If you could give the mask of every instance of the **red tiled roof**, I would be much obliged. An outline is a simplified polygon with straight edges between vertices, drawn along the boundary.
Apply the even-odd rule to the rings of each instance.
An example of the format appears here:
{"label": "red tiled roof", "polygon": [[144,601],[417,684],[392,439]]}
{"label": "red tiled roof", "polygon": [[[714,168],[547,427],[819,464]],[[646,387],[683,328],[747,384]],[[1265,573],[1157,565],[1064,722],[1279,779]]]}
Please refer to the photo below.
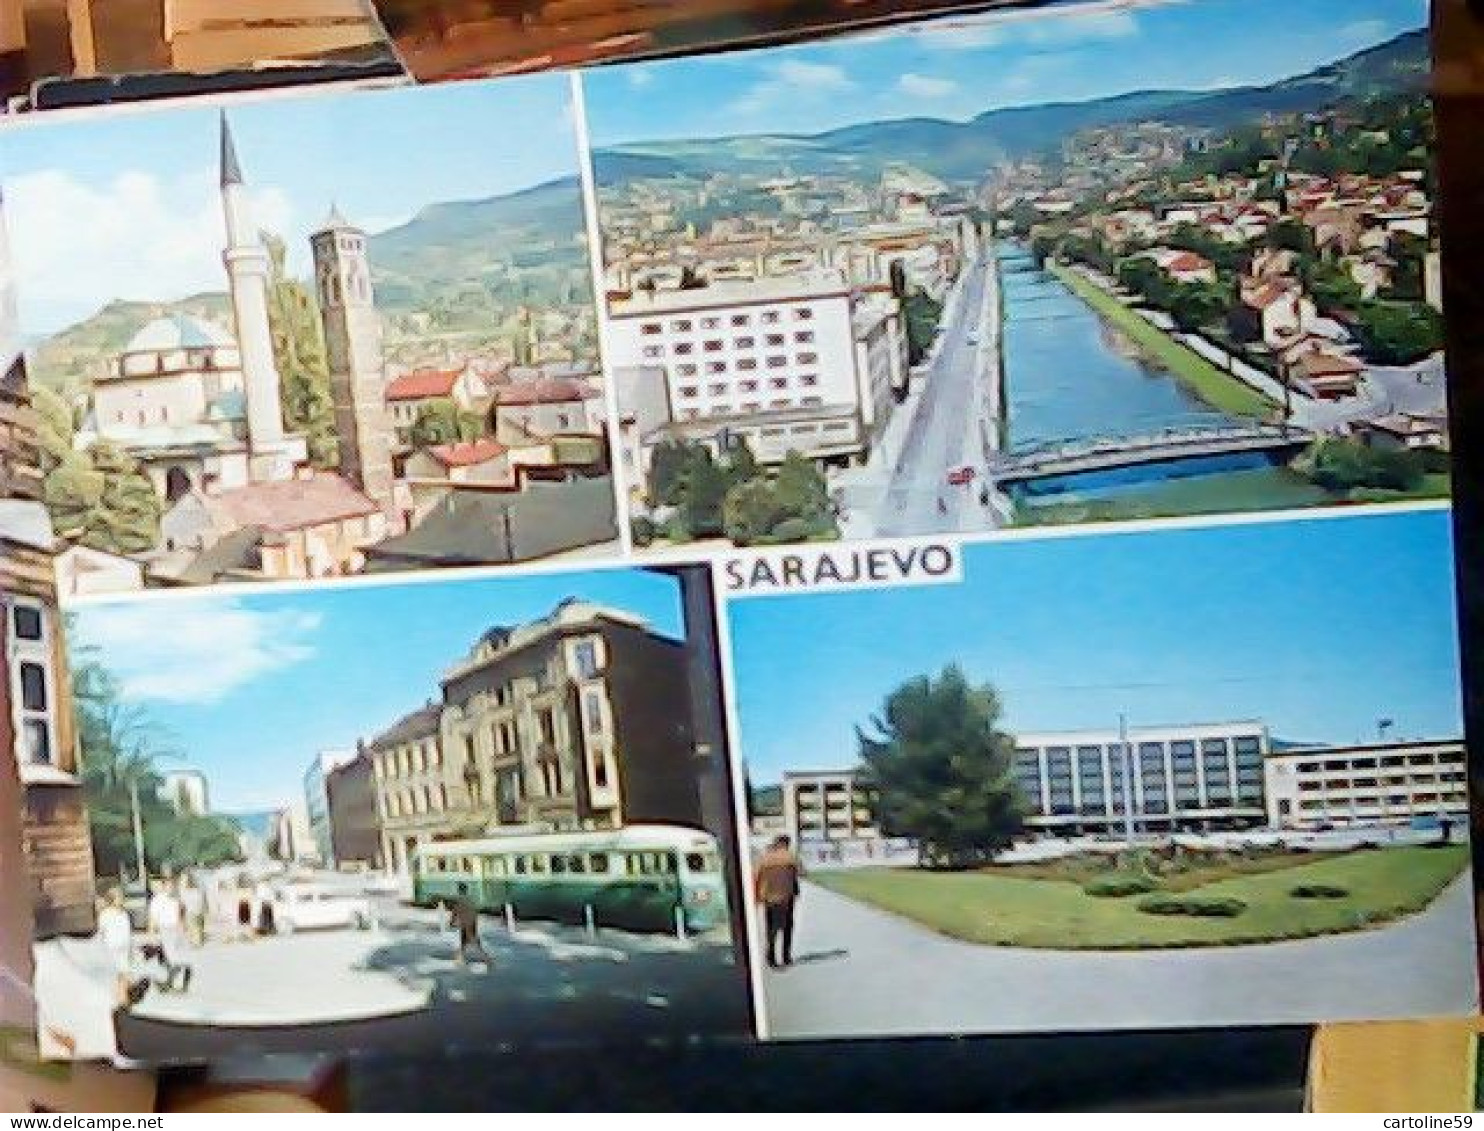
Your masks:
{"label": "red tiled roof", "polygon": [[1283,281],[1273,281],[1243,293],[1243,300],[1247,305],[1256,309],[1265,309],[1289,295],[1291,290],[1291,285]]}
{"label": "red tiled roof", "polygon": [[450,396],[456,381],[462,374],[463,370],[441,370],[419,369],[399,376],[389,383],[386,390],[387,401],[412,400]]}
{"label": "red tiled roof", "polygon": [[515,406],[583,401],[598,398],[602,393],[587,382],[572,378],[543,378],[535,380],[521,381],[500,388],[495,395],[495,404],[503,406]]}
{"label": "red tiled roof", "polygon": [[284,532],[376,513],[380,509],[377,504],[338,474],[318,471],[310,478],[255,483],[206,496],[207,508],[226,516],[235,527],[258,527],[271,532]]}
{"label": "red tiled roof", "polygon": [[486,462],[503,454],[508,450],[506,446],[492,439],[483,438],[472,442],[460,442],[435,446],[427,449],[429,455],[448,468],[470,466]]}
{"label": "red tiled roof", "polygon": [[1187,251],[1183,251],[1167,260],[1166,267],[1168,271],[1184,271],[1203,270],[1211,266],[1210,262],[1203,257],[1195,253]]}

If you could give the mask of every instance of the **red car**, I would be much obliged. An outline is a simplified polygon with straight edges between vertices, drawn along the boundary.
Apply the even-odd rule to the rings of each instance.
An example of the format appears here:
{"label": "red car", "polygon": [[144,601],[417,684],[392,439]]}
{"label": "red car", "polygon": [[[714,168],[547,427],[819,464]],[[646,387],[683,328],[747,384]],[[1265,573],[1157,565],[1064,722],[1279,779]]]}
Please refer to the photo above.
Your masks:
{"label": "red car", "polygon": [[976,476],[976,470],[970,466],[963,466],[950,471],[947,476],[948,484],[954,486],[963,486],[972,482]]}

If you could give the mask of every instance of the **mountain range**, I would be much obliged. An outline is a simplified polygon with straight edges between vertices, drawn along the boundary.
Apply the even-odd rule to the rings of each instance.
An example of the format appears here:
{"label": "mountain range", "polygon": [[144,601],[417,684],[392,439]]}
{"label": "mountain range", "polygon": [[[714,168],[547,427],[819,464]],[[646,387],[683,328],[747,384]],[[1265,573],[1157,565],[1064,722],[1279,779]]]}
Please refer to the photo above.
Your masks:
{"label": "mountain range", "polygon": [[1212,129],[1228,128],[1266,114],[1316,110],[1346,99],[1425,88],[1429,72],[1428,34],[1419,28],[1310,71],[1266,85],[1206,90],[1143,91],[1078,102],[1060,102],[991,110],[962,122],[920,117],[861,123],[814,135],[773,134],[638,143],[598,149],[593,160],[599,184],[610,185],[635,179],[703,175],[709,172],[776,171],[785,166],[795,173],[875,173],[891,163],[906,163],[948,180],[977,179],[995,161],[1054,150],[1066,135],[1087,128],[1145,121]]}

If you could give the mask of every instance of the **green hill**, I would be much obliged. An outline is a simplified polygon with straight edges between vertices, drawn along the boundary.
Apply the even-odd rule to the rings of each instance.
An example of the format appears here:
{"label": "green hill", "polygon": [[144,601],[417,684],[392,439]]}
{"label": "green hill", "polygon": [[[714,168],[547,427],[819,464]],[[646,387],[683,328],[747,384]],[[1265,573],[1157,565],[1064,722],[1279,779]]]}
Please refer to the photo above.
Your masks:
{"label": "green hill", "polygon": [[1214,91],[1143,91],[1079,102],[1062,102],[989,110],[963,123],[923,117],[867,122],[811,136],[763,135],[651,142],[600,149],[593,160],[599,182],[609,185],[626,180],[723,172],[772,172],[786,166],[798,173],[838,173],[854,170],[875,176],[889,163],[908,162],[947,180],[977,180],[996,160],[1054,150],[1067,135],[1083,129],[1145,120],[1205,128],[1229,127],[1265,114],[1317,110],[1343,100],[1425,88],[1429,71],[1428,33],[1418,29],[1305,73],[1264,86],[1240,87]]}

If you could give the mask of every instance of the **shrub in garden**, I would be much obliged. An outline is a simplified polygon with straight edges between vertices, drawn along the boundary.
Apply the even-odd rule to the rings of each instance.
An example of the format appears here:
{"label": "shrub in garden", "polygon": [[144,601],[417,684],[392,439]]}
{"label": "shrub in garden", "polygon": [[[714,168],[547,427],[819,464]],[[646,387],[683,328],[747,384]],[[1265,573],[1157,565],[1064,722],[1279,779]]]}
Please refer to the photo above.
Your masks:
{"label": "shrub in garden", "polygon": [[1083,890],[1089,896],[1105,898],[1118,898],[1155,891],[1158,885],[1150,878],[1143,875],[1121,875],[1095,879],[1084,885]]}
{"label": "shrub in garden", "polygon": [[1315,899],[1337,899],[1349,897],[1350,893],[1348,889],[1334,885],[1319,883],[1299,884],[1291,889],[1289,894],[1294,898]]}
{"label": "shrub in garden", "polygon": [[1190,895],[1176,895],[1154,894],[1143,899],[1136,905],[1140,912],[1157,915],[1184,915],[1196,917],[1237,917],[1247,908],[1245,901],[1232,897],[1206,897]]}

